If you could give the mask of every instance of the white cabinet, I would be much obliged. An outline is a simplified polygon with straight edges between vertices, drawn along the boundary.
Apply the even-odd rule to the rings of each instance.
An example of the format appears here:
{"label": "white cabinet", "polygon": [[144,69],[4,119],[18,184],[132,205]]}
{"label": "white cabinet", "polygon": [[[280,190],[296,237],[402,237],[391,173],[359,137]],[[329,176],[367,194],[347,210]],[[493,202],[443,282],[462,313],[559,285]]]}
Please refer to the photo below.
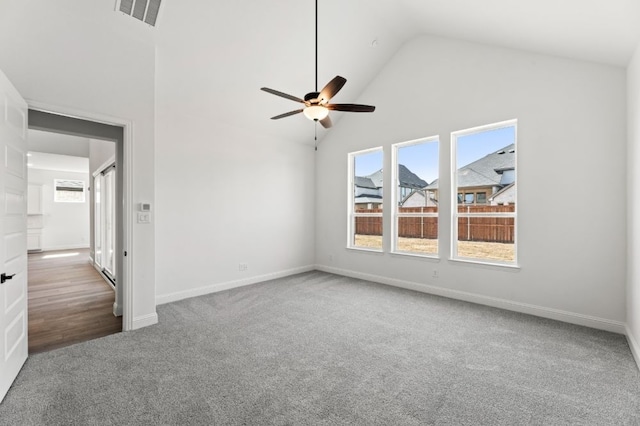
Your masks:
{"label": "white cabinet", "polygon": [[43,204],[42,189],[42,185],[30,184],[28,186],[27,211],[27,215],[39,215],[43,214]]}

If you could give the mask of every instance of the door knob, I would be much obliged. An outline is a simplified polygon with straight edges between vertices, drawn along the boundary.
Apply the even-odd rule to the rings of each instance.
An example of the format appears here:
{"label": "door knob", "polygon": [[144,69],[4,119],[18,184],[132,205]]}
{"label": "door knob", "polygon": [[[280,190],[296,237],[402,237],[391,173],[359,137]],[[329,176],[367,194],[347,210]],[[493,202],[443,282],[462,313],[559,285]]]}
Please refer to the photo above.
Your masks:
{"label": "door knob", "polygon": [[4,281],[11,280],[15,275],[16,274],[8,275],[6,273],[2,273],[0,276],[0,284],[2,284],[6,282]]}

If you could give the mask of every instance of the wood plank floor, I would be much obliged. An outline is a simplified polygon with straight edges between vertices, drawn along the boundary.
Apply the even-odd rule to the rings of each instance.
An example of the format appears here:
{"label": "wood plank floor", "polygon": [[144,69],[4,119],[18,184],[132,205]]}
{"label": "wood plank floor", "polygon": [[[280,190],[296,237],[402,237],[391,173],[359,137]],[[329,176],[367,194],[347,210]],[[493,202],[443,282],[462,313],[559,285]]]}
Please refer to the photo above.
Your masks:
{"label": "wood plank floor", "polygon": [[113,307],[115,293],[91,264],[87,248],[77,250],[55,251],[28,254],[28,327],[29,353],[42,352],[116,333],[122,330],[122,318],[113,316]]}

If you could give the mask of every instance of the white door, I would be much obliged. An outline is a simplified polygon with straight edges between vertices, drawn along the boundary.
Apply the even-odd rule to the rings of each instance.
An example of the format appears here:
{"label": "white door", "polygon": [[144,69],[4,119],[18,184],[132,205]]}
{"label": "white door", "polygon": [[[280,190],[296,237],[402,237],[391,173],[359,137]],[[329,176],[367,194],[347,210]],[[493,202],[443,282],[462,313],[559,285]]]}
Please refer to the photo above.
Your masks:
{"label": "white door", "polygon": [[94,261],[97,266],[101,268],[103,263],[102,258],[102,220],[103,220],[101,195],[101,187],[102,175],[98,173],[94,178],[93,190],[94,204]]}
{"label": "white door", "polygon": [[103,268],[111,278],[115,280],[116,275],[115,260],[116,237],[115,208],[115,169],[111,168],[104,172],[102,193],[104,197],[103,224],[104,235],[102,240],[103,246]]}
{"label": "white door", "polygon": [[0,70],[0,275],[0,360],[0,401],[3,399],[19,372],[27,357],[28,352],[27,333],[27,251],[26,245],[27,171],[26,165],[27,105],[3,73]]}

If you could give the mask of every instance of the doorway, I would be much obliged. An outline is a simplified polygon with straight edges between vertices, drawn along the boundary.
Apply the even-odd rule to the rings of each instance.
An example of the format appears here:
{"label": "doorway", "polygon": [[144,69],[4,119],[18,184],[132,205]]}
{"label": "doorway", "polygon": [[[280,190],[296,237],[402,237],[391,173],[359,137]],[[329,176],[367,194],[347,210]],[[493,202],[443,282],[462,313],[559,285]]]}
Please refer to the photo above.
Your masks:
{"label": "doorway", "polygon": [[[67,180],[53,185],[73,196],[85,186],[90,215],[91,229],[89,233],[90,245],[85,249],[62,250],[43,254],[29,253],[30,275],[34,277],[56,277],[65,281],[70,294],[82,287],[89,293],[72,295],[76,301],[69,304],[78,307],[79,312],[67,312],[69,329],[65,331],[69,344],[114,333],[123,329],[123,307],[125,300],[123,288],[126,284],[122,265],[125,239],[124,202],[125,198],[122,167],[124,156],[124,126],[118,126],[36,110],[29,109],[29,130],[49,132],[53,134],[89,139],[93,143],[111,146],[112,153],[106,161],[97,167],[93,164],[85,183]],[[100,309],[93,313],[101,317],[99,326],[91,326],[91,309]],[[107,290],[111,291],[111,310],[104,302],[110,297]],[[51,348],[67,345],[55,341]],[[32,309],[30,297],[29,306],[30,318]],[[32,331],[30,326],[30,350]],[[37,269],[31,272],[32,264]],[[81,325],[84,320],[88,327]],[[93,284],[93,290],[88,289]],[[31,292],[31,278],[29,284]],[[81,307],[84,300],[85,306]]]}
{"label": "doorway", "polygon": [[122,331],[122,319],[113,315],[113,307],[115,300],[114,278],[109,280],[93,267],[91,239],[91,204],[95,192],[91,185],[91,171],[100,166],[106,156],[114,162],[115,146],[114,142],[101,141],[75,136],[29,129],[27,141],[27,168],[28,172],[27,211],[28,321],[28,348],[30,353],[41,352]]}

